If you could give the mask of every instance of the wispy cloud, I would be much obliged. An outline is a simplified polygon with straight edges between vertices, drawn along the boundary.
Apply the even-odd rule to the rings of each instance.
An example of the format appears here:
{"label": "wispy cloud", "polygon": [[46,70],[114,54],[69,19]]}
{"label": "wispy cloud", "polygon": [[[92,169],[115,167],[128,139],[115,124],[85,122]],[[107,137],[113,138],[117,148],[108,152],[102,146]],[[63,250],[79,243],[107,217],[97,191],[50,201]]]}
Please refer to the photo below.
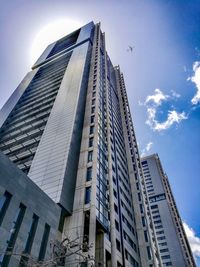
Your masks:
{"label": "wispy cloud", "polygon": [[156,112],[155,108],[153,111],[153,109],[149,110],[149,109],[147,110],[148,118],[146,121],[146,124],[150,126],[153,130],[158,131],[162,131],[168,129],[175,123],[179,124],[182,120],[184,120],[188,118],[185,112],[179,113],[178,112],[174,110],[168,111],[168,115],[167,119],[163,122],[158,122],[155,118]]}
{"label": "wispy cloud", "polygon": [[138,103],[139,106],[144,106],[144,103],[139,100]]}
{"label": "wispy cloud", "polygon": [[200,57],[200,49],[197,47],[195,47],[195,50],[197,57]]}
{"label": "wispy cloud", "polygon": [[200,257],[200,237],[198,237],[193,229],[188,225],[184,222],[183,223],[183,224],[186,234],[188,238],[189,244],[190,242],[191,249],[195,258]]}
{"label": "wispy cloud", "polygon": [[184,64],[183,69],[184,70],[182,71],[187,72],[187,68]]}
{"label": "wispy cloud", "polygon": [[153,95],[147,96],[146,101],[145,99],[145,104],[151,103],[151,102],[158,106],[162,104],[161,103],[167,99],[168,97],[169,99],[169,96],[164,94],[163,93],[160,89],[156,88]]}
{"label": "wispy cloud", "polygon": [[144,157],[151,149],[153,145],[153,142],[148,142],[150,143],[147,143],[146,147],[143,149],[142,149],[141,153],[141,157]]}
{"label": "wispy cloud", "polygon": [[195,95],[194,96],[191,101],[193,105],[195,105],[199,103],[200,103],[200,61],[197,61],[193,63],[193,76],[187,78],[189,79],[186,79],[192,81],[195,85],[197,89],[197,91]]}
{"label": "wispy cloud", "polygon": [[173,90],[171,90],[172,96],[175,98],[180,98],[182,96],[180,94]]}
{"label": "wispy cloud", "polygon": [[154,130],[159,132],[168,129],[174,124],[178,124],[183,120],[187,119],[188,118],[185,112],[180,113],[173,109],[167,111],[167,118],[164,122],[160,122],[156,119],[157,109],[163,102],[168,101],[171,99],[179,98],[181,94],[179,94],[173,90],[171,90],[171,94],[169,95],[163,93],[160,89],[156,88],[153,95],[151,95],[147,96],[144,105],[147,109],[147,117],[146,124],[150,126],[150,128]]}

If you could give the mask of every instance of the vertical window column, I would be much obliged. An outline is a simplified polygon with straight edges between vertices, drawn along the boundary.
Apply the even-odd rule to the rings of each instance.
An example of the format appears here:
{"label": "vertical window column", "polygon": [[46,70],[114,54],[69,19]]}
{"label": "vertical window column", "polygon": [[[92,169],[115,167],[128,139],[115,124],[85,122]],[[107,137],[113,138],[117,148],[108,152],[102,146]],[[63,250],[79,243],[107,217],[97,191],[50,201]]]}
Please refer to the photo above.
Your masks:
{"label": "vertical window column", "polygon": [[17,237],[21,226],[21,224],[23,220],[26,208],[22,203],[21,203],[18,210],[15,218],[13,222],[12,227],[10,231],[11,233],[8,241],[7,242],[8,244],[2,261],[1,266],[6,267],[8,266],[10,261]]}
{"label": "vertical window column", "polygon": [[89,204],[91,199],[91,187],[86,187],[85,194],[85,204]]}
{"label": "vertical window column", "polygon": [[0,197],[0,227],[2,223],[8,207],[12,196],[9,192],[5,191],[4,195]]}
{"label": "vertical window column", "polygon": [[[27,241],[25,246],[24,253],[26,254],[30,254],[32,247],[35,235],[36,232],[39,219],[39,217],[35,214],[33,214],[32,221],[28,235]],[[24,256],[22,256],[20,261],[20,265],[21,267],[25,267],[26,266],[28,261],[28,257]]]}
{"label": "vertical window column", "polygon": [[49,236],[50,230],[50,226],[47,224],[45,224],[44,232],[43,235],[41,244],[40,249],[40,250],[38,258],[39,261],[43,261],[45,257],[47,246]]}

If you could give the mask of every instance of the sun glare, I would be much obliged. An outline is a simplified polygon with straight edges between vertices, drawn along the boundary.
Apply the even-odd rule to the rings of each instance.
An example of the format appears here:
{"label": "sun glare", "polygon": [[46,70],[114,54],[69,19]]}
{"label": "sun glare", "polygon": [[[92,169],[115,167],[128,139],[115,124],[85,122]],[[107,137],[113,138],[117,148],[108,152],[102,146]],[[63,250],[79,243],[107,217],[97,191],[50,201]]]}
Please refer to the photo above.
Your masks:
{"label": "sun glare", "polygon": [[69,19],[62,19],[55,21],[44,26],[38,33],[35,37],[31,48],[30,55],[31,64],[33,65],[42,53],[47,46],[51,43],[61,38],[82,26],[81,22]]}

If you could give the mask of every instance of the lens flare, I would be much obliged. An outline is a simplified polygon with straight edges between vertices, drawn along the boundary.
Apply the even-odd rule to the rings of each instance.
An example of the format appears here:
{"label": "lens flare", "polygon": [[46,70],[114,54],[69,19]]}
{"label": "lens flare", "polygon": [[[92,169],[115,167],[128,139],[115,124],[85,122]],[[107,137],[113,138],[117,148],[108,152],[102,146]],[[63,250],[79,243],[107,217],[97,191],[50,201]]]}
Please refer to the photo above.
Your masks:
{"label": "lens flare", "polygon": [[30,52],[30,60],[32,65],[33,65],[42,53],[47,46],[51,43],[61,38],[82,26],[82,23],[76,20],[68,19],[61,19],[50,23],[44,26],[38,33],[35,37],[33,41],[32,46]]}

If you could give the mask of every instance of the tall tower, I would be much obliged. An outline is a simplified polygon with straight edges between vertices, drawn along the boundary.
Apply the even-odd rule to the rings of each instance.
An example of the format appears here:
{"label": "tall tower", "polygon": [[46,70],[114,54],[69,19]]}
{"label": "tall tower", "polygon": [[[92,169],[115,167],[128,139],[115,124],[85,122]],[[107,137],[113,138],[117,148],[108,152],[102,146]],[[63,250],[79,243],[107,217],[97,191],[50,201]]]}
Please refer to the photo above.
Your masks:
{"label": "tall tower", "polygon": [[[153,237],[153,232],[138,149],[130,112],[124,80],[119,67],[114,67],[106,51],[105,42],[105,35],[101,32],[100,25],[91,22],[80,29],[48,46],[44,52],[2,109],[0,119],[0,150],[23,171],[56,203],[62,208],[59,226],[59,238],[63,239],[68,235],[84,245],[83,252],[90,255],[90,264],[97,266],[117,267],[124,266],[147,267],[160,266],[160,261],[156,243]],[[82,257],[77,255],[66,258],[65,266],[77,266],[77,262],[82,262],[80,266],[88,266]]]}
{"label": "tall tower", "polygon": [[186,267],[196,267],[192,254],[182,223],[172,192],[167,176],[164,172],[159,158],[157,154],[153,154],[142,159],[142,166],[144,174],[146,187],[149,201],[150,205],[150,212],[152,217],[153,225],[155,232],[156,240],[158,244],[160,254],[162,261],[163,266]]}
{"label": "tall tower", "polygon": [[76,180],[75,178],[77,169],[85,105],[85,99],[87,86],[91,48],[91,43],[93,24],[92,22],[84,27],[48,46],[48,47],[32,68],[7,102],[1,112],[1,121],[0,146],[1,150],[45,192],[57,203],[63,207],[66,212],[70,214],[72,210],[74,189]]}

